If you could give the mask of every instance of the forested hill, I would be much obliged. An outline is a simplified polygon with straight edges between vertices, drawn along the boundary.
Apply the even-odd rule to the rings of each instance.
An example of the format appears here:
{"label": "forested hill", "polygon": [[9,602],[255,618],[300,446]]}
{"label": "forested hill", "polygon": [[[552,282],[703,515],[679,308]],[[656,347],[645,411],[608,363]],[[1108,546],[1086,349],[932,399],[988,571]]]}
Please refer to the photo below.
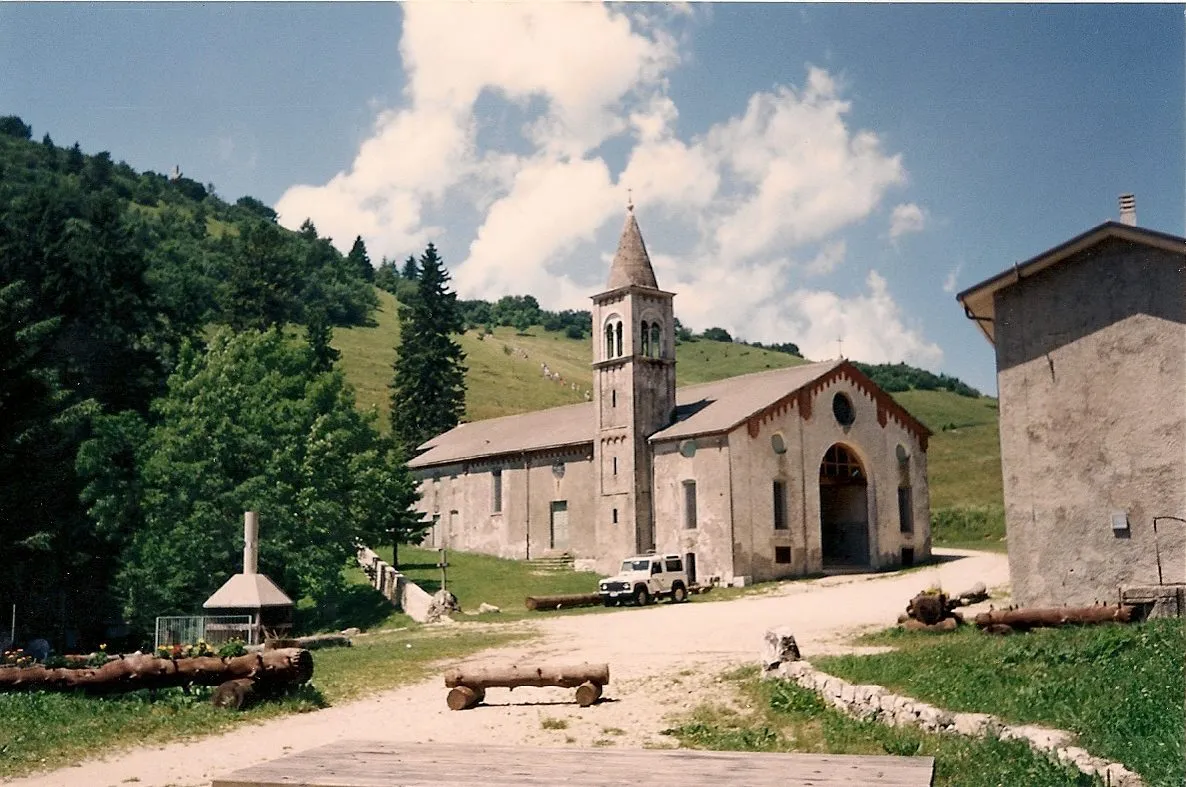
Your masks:
{"label": "forested hill", "polygon": [[[187,176],[138,172],[105,152],[85,153],[78,144],[58,146],[47,133],[37,138],[20,117],[0,117],[0,555],[0,602],[17,604],[18,621],[39,620],[40,636],[56,638],[70,621],[119,620],[121,613],[111,591],[116,574],[130,565],[129,548],[148,516],[143,509],[153,483],[168,476],[139,454],[170,417],[165,394],[189,401],[175,411],[178,419],[191,416],[196,401],[224,419],[248,397],[253,380],[233,380],[239,387],[203,401],[169,375],[183,367],[196,379],[207,365],[206,344],[223,324],[232,336],[251,328],[301,325],[316,358],[303,368],[305,354],[287,355],[263,341],[224,344],[227,353],[239,353],[231,368],[249,368],[247,355],[267,355],[286,369],[267,369],[278,389],[300,394],[314,384],[324,386],[309,412],[328,409],[333,381],[318,382],[317,367],[327,368],[336,356],[329,346],[330,325],[363,325],[377,304],[372,269],[361,244],[344,257],[308,223],[297,233],[278,227],[274,211],[249,196],[229,205],[209,186]],[[207,469],[233,471],[261,461],[269,440],[215,443],[206,438],[210,457],[190,457],[185,478],[208,484]],[[175,556],[142,592],[188,587],[191,596],[203,590],[201,572],[216,576],[224,570],[207,550],[206,564],[182,566],[188,545],[179,542]],[[274,445],[282,445],[284,426],[270,423]],[[208,504],[215,495],[211,485],[194,493]],[[282,371],[302,383],[283,389]],[[230,446],[243,456],[215,458]],[[231,512],[243,503],[225,500]]]}

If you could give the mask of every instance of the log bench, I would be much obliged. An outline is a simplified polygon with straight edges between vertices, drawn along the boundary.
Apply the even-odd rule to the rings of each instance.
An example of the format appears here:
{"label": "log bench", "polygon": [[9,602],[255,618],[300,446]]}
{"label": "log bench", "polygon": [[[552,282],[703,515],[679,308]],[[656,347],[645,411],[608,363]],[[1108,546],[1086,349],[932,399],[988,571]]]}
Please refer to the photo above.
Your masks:
{"label": "log bench", "polygon": [[576,689],[575,700],[580,707],[588,707],[600,698],[604,687],[609,681],[609,667],[606,663],[594,664],[583,663],[575,665],[550,665],[531,667],[515,665],[488,667],[453,668],[446,672],[444,678],[446,687],[451,689],[447,697],[447,706],[453,710],[462,710],[473,707],[484,700],[486,688],[503,687],[510,689],[524,686],[541,687],[552,686]]}
{"label": "log bench", "polygon": [[236,771],[214,779],[212,787],[450,787],[637,787],[641,782],[650,787],[768,787],[798,785],[817,787],[929,787],[932,783],[934,758],[922,757],[718,752],[694,750],[552,748],[344,740]]}

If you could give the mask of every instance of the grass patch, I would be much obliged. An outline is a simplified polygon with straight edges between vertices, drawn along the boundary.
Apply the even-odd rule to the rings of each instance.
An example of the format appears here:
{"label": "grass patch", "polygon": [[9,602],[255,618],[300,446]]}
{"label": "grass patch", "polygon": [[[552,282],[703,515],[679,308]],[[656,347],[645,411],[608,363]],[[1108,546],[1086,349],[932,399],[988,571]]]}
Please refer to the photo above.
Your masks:
{"label": "grass patch", "polygon": [[1007,548],[1004,509],[1002,505],[986,505],[931,509],[931,521],[933,544],[940,546],[976,549],[1005,552]]}
{"label": "grass patch", "polygon": [[546,717],[541,720],[541,729],[548,730],[564,730],[568,728],[568,724],[567,720],[553,717]]}
{"label": "grass patch", "polygon": [[1087,786],[1099,783],[1074,770],[1038,757],[1024,743],[973,739],[955,735],[939,735],[852,719],[825,705],[817,695],[788,681],[766,681],[758,679],[752,668],[740,676],[734,675],[750,708],[745,713],[726,707],[703,706],[695,710],[681,725],[665,731],[686,747],[713,750],[914,756],[934,756],[936,787],[994,787],[1018,785],[1041,787]]}
{"label": "grass patch", "polygon": [[[538,571],[525,561],[510,560],[474,553],[448,551],[448,588],[458,599],[464,611],[475,611],[483,602],[499,606],[501,613],[478,616],[479,621],[538,615],[525,610],[524,600],[527,595],[596,593],[599,576],[592,572],[560,571]],[[440,588],[441,572],[436,566],[440,556],[436,550],[401,545],[399,552],[399,570],[428,593],[433,593]],[[375,550],[383,559],[391,562],[390,546]]]}
{"label": "grass patch", "polygon": [[212,688],[197,688],[188,696],[179,689],[162,690],[153,701],[147,691],[96,698],[74,693],[0,693],[0,778],[69,765],[88,757],[143,745],[154,745],[223,732],[234,727],[294,713],[308,712],[425,678],[437,661],[453,659],[523,638],[522,632],[468,626],[445,629],[425,629],[356,638],[354,647],[319,650],[314,653],[315,671],[312,683],[282,701],[266,702],[241,713],[216,709],[208,702]]}
{"label": "grass patch", "polygon": [[991,638],[969,628],[942,637],[894,630],[862,638],[862,642],[895,646],[896,651],[877,655],[820,658],[815,666],[856,683],[875,683],[951,710],[992,713],[1010,722],[1043,724],[1077,733],[1080,745],[1096,755],[1118,761],[1141,774],[1150,785],[1180,786],[1186,778],[1183,730],[1186,726],[1182,700],[1186,687],[1182,666],[1186,643],[1182,620],[1157,620],[1139,624],[1037,630],[1025,635]]}

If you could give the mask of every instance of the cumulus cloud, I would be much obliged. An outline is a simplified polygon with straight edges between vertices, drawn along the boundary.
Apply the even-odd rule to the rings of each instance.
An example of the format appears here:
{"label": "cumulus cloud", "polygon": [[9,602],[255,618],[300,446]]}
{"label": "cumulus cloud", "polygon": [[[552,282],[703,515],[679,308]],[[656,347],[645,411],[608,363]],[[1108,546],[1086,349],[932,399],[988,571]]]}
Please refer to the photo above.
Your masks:
{"label": "cumulus cloud", "polygon": [[[322,185],[294,185],[276,205],[282,222],[293,227],[310,215],[320,230],[344,244],[361,233],[375,258],[415,253],[431,238],[442,244],[461,296],[488,298],[531,292],[549,308],[587,308],[591,264],[607,268],[606,227],[620,223],[627,187],[632,188],[657,275],[665,288],[677,290],[680,319],[692,326],[720,325],[753,340],[796,341],[810,356],[827,357],[838,333],[844,335],[846,354],[870,360],[938,361],[938,348],[905,322],[880,274],[869,272],[863,293],[847,296],[803,286],[802,279],[829,275],[847,259],[846,229],[867,221],[907,176],[900,155],[886,151],[875,132],[852,128],[843,87],[827,70],[809,66],[800,85],[777,86],[742,99],[704,132],[692,137],[679,134],[680,109],[666,91],[668,75],[688,57],[678,25],[697,15],[583,4],[415,4],[406,5],[399,49],[408,78],[402,105],[381,112],[350,167]],[[518,125],[479,142],[477,104],[500,100]],[[893,208],[891,238],[923,228],[925,213],[913,202]],[[617,172],[606,162],[606,142],[626,152]],[[468,213],[473,234],[441,238],[445,225],[453,232]]]}
{"label": "cumulus cloud", "polygon": [[905,234],[922,231],[926,222],[926,215],[922,208],[914,203],[906,203],[895,206],[891,215],[889,235],[891,239],[895,241]]}

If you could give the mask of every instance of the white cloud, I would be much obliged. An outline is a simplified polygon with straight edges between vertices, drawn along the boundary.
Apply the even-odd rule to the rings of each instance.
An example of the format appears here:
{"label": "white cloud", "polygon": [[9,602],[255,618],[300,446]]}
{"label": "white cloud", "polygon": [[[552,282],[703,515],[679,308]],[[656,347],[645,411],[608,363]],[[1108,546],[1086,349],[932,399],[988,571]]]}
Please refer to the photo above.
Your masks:
{"label": "white cloud", "polygon": [[[594,247],[608,225],[617,225],[630,186],[660,282],[679,293],[676,310],[689,326],[719,325],[756,341],[794,341],[810,355],[829,357],[839,331],[847,354],[866,360],[938,361],[939,350],[903,319],[881,275],[869,271],[865,292],[847,297],[802,286],[802,277],[829,274],[845,261],[849,249],[842,232],[869,219],[907,175],[900,155],[885,151],[876,133],[850,127],[842,85],[826,70],[810,67],[802,84],[755,93],[699,136],[689,138],[678,133],[679,109],[666,90],[667,74],[689,56],[678,46],[688,38],[670,32],[688,13],[625,12],[594,4],[487,4],[417,3],[404,6],[404,27],[399,49],[408,78],[403,105],[381,113],[350,167],[322,185],[294,185],[276,205],[284,224],[295,227],[307,216],[342,246],[361,233],[374,257],[412,254],[430,238],[446,244],[459,295],[494,299],[504,294],[532,293],[550,308],[587,308],[589,264],[614,250]],[[497,133],[480,148],[475,104],[483,95],[511,103],[522,127]],[[920,229],[926,216],[914,203],[894,208],[891,236]],[[614,173],[598,149],[609,140],[628,144],[623,170]],[[467,211],[479,216],[471,236],[440,237]]]}
{"label": "white cloud", "polygon": [[844,261],[847,250],[847,245],[844,239],[840,239],[828,243],[821,249],[815,257],[804,266],[805,272],[809,275],[824,275],[833,271]]}
{"label": "white cloud", "polygon": [[926,223],[926,212],[915,203],[905,203],[895,206],[892,212],[889,232],[891,240],[895,241],[905,234],[922,231]]}
{"label": "white cloud", "polygon": [[943,292],[951,294],[956,293],[958,279],[963,267],[963,263],[961,262],[948,272],[943,284]]}

